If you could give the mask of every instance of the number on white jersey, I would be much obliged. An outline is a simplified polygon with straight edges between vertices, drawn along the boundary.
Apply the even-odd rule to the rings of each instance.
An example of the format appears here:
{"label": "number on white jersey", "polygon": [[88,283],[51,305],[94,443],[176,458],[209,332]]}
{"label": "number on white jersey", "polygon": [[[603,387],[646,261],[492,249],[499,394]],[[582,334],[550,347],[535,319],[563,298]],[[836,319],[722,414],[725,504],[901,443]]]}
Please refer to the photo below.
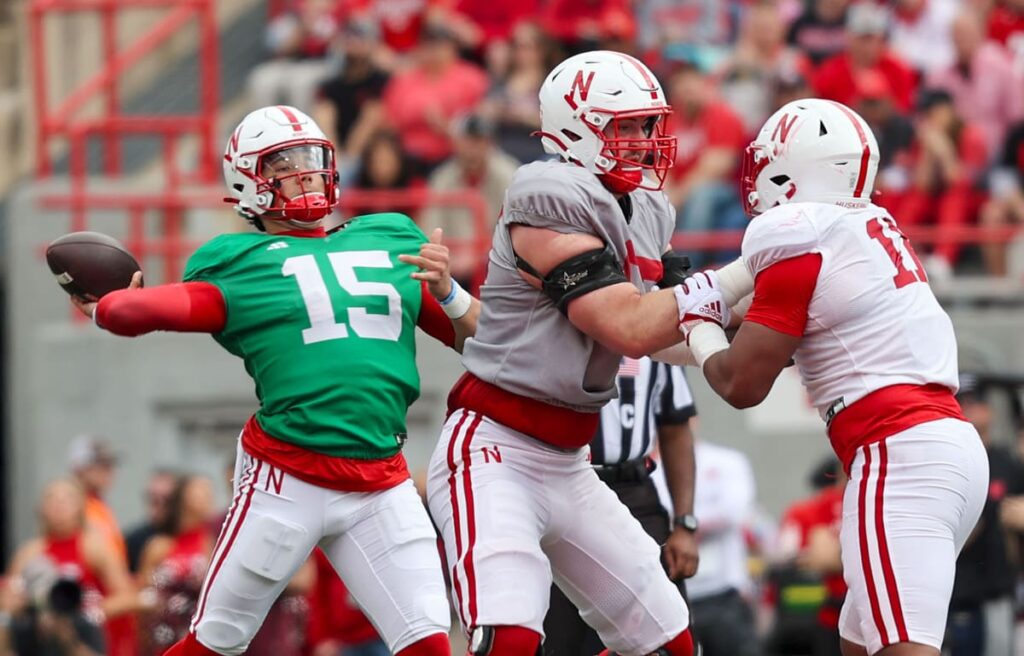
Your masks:
{"label": "number on white jersey", "polygon": [[882,246],[895,267],[897,272],[893,279],[897,289],[916,282],[927,282],[925,271],[908,240],[899,229],[894,220],[886,215],[870,220],[867,224],[868,235]]}
{"label": "number on white jersey", "polygon": [[[388,300],[388,314],[369,314],[365,308],[348,308],[347,313],[348,323],[358,337],[398,341],[402,328],[401,294],[390,284],[382,282],[367,282],[357,280],[355,268],[393,268],[392,263],[386,251],[344,251],[328,254],[335,277],[346,292],[353,296],[385,296]],[[335,313],[323,275],[313,254],[288,258],[283,264],[282,273],[286,276],[295,276],[306,308],[311,327],[302,330],[303,342],[307,344],[348,337],[348,326],[335,320]]]}

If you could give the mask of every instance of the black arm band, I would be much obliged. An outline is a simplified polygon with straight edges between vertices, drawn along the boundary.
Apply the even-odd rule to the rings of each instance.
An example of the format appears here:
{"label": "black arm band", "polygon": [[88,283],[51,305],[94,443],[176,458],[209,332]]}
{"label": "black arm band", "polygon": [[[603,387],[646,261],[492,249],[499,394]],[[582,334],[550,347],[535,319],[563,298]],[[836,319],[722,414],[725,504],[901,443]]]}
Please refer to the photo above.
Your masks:
{"label": "black arm band", "polygon": [[690,259],[686,256],[677,255],[670,253],[662,255],[661,260],[663,267],[663,277],[658,283],[659,288],[664,289],[669,288],[682,283],[691,267]]}
{"label": "black arm band", "polygon": [[558,265],[545,277],[538,276],[535,269],[520,257],[516,257],[517,267],[542,280],[542,290],[563,314],[567,314],[568,303],[575,298],[604,287],[628,281],[611,247],[588,251],[568,259]]}

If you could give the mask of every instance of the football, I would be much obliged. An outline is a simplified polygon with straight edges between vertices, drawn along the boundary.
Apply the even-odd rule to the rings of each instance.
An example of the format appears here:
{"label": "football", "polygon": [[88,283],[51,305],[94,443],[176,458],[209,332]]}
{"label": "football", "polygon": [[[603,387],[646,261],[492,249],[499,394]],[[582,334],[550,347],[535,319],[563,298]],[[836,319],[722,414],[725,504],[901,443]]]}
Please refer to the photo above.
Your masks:
{"label": "football", "polygon": [[110,292],[128,287],[135,272],[142,269],[136,260],[118,240],[101,233],[84,231],[67,234],[53,241],[46,249],[46,260],[58,283],[68,294],[85,299],[98,299]]}

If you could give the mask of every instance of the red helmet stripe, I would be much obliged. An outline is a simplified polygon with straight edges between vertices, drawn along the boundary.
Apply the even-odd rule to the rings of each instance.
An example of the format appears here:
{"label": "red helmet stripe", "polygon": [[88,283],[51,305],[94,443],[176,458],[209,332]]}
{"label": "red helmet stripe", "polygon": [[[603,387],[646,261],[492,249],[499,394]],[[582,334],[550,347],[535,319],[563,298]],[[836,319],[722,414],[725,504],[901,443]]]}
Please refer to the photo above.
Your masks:
{"label": "red helmet stripe", "polygon": [[629,55],[623,53],[619,53],[622,57],[632,64],[640,73],[644,80],[651,90],[651,99],[658,100],[657,84],[651,77],[648,72],[646,67],[637,59]]}
{"label": "red helmet stripe", "polygon": [[302,125],[298,118],[290,108],[286,106],[277,106],[277,109],[279,109],[290,123],[294,132],[302,132]]}
{"label": "red helmet stripe", "polygon": [[832,103],[844,113],[854,125],[862,146],[862,152],[859,173],[854,192],[854,197],[862,197],[866,180],[868,166],[871,153],[869,144],[865,133],[860,123],[850,110],[840,103],[834,102]]}

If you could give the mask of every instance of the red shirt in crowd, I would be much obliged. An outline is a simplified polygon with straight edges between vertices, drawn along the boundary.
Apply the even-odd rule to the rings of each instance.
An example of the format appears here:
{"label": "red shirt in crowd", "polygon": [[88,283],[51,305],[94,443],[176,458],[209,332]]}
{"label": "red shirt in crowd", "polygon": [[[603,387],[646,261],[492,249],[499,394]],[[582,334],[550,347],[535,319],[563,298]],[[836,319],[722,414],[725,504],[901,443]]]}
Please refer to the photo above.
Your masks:
{"label": "red shirt in crowd", "polygon": [[487,76],[478,66],[462,61],[456,61],[438,76],[433,76],[419,68],[414,68],[393,77],[385,89],[383,97],[384,112],[398,132],[403,148],[412,156],[430,163],[436,163],[452,155],[452,145],[448,135],[438,131],[427,119],[428,112],[437,111],[447,120],[470,113],[483,98],[488,89],[489,83]]}
{"label": "red shirt in crowd", "polygon": [[729,148],[740,154],[747,144],[748,140],[742,120],[725,102],[713,101],[705,106],[699,113],[691,118],[679,110],[671,116],[669,123],[669,132],[678,138],[676,163],[671,170],[672,180],[678,180],[685,178],[706,148]]}
{"label": "red shirt in crowd", "polygon": [[988,20],[988,37],[1005,45],[1013,38],[1024,40],[1024,12],[1014,10],[1005,6],[997,6],[990,12]]}
{"label": "red shirt in crowd", "polygon": [[[848,53],[841,53],[823,62],[812,78],[812,86],[818,96],[848,105],[855,105],[857,100],[857,76]],[[911,111],[915,97],[916,79],[912,70],[903,62],[892,54],[885,53],[873,68],[879,72],[887,81],[892,94],[892,99],[897,107],[904,111]]]}
{"label": "red shirt in crowd", "polygon": [[[796,503],[787,510],[781,524],[783,528],[795,528],[798,532],[800,540],[799,546],[801,550],[807,547],[813,528],[824,527],[838,532],[842,517],[843,488],[830,486],[809,499]],[[826,589],[828,599],[833,602],[838,602],[845,597],[847,588],[841,572],[825,575],[822,582]],[[818,610],[818,621],[821,626],[832,628],[838,627],[839,603],[827,603]]]}

